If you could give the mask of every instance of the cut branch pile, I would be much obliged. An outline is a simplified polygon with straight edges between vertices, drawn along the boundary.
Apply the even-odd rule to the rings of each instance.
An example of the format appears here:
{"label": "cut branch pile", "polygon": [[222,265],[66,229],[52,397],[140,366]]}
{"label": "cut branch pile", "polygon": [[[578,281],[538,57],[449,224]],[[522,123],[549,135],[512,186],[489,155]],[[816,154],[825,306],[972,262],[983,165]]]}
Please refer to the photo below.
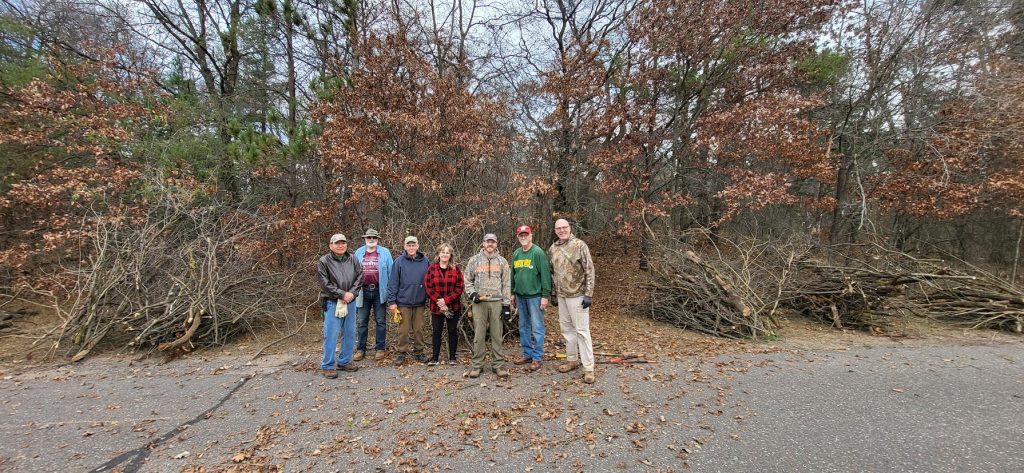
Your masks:
{"label": "cut branch pile", "polygon": [[186,208],[167,203],[150,209],[141,221],[109,220],[98,225],[92,240],[95,247],[89,262],[77,272],[78,285],[73,293],[73,306],[68,317],[60,327],[54,347],[67,343],[74,362],[83,359],[101,342],[106,341],[129,351],[156,349],[174,354],[196,347],[222,344],[239,332],[252,329],[253,325],[271,323],[272,315],[283,313],[295,299],[290,292],[294,275],[273,272],[265,268],[259,259],[246,252],[247,243],[261,237],[268,226],[253,216],[214,207]]}
{"label": "cut branch pile", "polygon": [[1024,289],[978,268],[962,263],[956,268],[942,260],[917,258],[876,245],[848,246],[831,248],[845,264],[837,265],[806,256],[809,252],[795,250],[793,245],[753,241],[735,242],[702,238],[700,233],[686,237],[698,243],[704,254],[718,256],[710,263],[690,249],[680,250],[662,246],[655,249],[663,256],[651,267],[650,278],[642,285],[648,296],[635,308],[638,313],[684,328],[726,338],[755,338],[770,334],[777,325],[775,315],[778,309],[786,309],[841,329],[848,328],[887,332],[893,330],[900,315],[911,314],[975,329],[984,328],[1021,332],[1024,327]]}
{"label": "cut branch pile", "polygon": [[[773,270],[762,265],[778,254],[766,245],[752,243],[742,246],[733,244],[733,261],[727,261],[718,251],[719,259],[712,264],[704,260],[692,250],[673,250],[666,247],[658,248],[663,257],[651,267],[651,277],[643,286],[649,296],[638,305],[639,310],[654,319],[664,321],[678,327],[727,338],[758,338],[770,334],[778,326],[775,316],[778,289],[786,277],[788,267]],[[773,257],[769,259],[765,253],[772,253]]]}
{"label": "cut branch pile", "polygon": [[896,308],[890,306],[891,298],[904,292],[904,286],[896,284],[898,276],[853,268],[836,267],[812,261],[801,261],[796,266],[796,275],[782,293],[782,306],[839,329],[849,328],[875,330],[891,329]]}
{"label": "cut branch pile", "polygon": [[908,294],[910,310],[920,315],[924,315],[937,320],[974,329],[995,329],[1020,333],[1024,330],[1024,289],[1009,282],[983,271],[976,270],[968,274],[957,271],[941,278],[924,280]]}
{"label": "cut branch pile", "polygon": [[953,268],[944,261],[918,259],[906,254],[883,249],[876,246],[868,249],[866,257],[854,259],[848,255],[864,255],[863,249],[843,248],[843,252],[852,263],[846,266],[833,266],[819,261],[805,260],[797,264],[798,277],[792,279],[782,293],[782,306],[839,328],[886,329],[892,326],[895,316],[905,312],[971,328],[988,328],[1020,332],[1024,321],[1024,290],[978,268],[967,265],[964,269]]}

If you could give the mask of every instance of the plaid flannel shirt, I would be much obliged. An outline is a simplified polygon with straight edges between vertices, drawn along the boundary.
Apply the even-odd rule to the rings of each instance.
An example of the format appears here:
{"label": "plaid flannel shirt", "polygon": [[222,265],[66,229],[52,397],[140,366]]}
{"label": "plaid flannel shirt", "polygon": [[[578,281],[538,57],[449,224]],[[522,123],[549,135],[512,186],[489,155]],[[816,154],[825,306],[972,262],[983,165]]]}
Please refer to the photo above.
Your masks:
{"label": "plaid flannel shirt", "polygon": [[447,269],[442,269],[439,264],[433,263],[429,267],[425,276],[424,284],[431,313],[439,316],[441,312],[437,304],[437,299],[444,298],[445,303],[451,311],[457,314],[461,313],[461,296],[464,291],[464,283],[463,274],[458,265],[451,264]]}

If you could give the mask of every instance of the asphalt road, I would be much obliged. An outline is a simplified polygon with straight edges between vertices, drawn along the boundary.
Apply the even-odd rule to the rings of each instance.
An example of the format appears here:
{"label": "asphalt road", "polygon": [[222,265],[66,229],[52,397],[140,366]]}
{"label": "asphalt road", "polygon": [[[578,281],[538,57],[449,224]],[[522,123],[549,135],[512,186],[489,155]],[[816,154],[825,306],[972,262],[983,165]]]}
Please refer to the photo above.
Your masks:
{"label": "asphalt road", "polygon": [[6,415],[0,431],[0,471],[274,471],[399,471],[403,470],[582,471],[917,471],[923,472],[1024,471],[1024,342],[991,345],[861,348],[835,351],[773,351],[676,360],[642,365],[599,365],[597,384],[585,386],[576,375],[558,374],[550,361],[536,374],[514,369],[510,382],[499,382],[492,373],[474,381],[463,377],[464,367],[389,366],[363,360],[361,371],[335,380],[324,379],[312,368],[315,355],[275,356],[248,363],[246,357],[188,358],[165,364],[108,359],[61,367],[29,370],[7,366],[0,375],[0,407]]}

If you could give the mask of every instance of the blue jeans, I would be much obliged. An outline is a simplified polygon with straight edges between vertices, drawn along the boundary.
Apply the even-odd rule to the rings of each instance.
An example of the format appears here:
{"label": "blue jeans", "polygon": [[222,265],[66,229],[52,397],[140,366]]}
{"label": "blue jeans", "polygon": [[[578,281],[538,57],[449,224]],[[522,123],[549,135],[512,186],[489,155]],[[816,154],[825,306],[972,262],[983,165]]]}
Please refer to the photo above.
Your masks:
{"label": "blue jeans", "polygon": [[385,350],[386,345],[387,323],[384,301],[380,301],[380,287],[372,289],[362,289],[363,307],[357,309],[357,350],[365,352],[367,347],[368,327],[370,311],[372,307],[374,313],[375,329],[375,344],[374,349],[380,351]]}
{"label": "blue jeans", "polygon": [[544,323],[544,313],[540,307],[541,296],[529,298],[516,295],[516,302],[519,320],[519,326],[520,340],[524,357],[528,357],[535,361],[541,361],[543,356],[543,347],[545,334]]}
{"label": "blue jeans", "polygon": [[[351,362],[355,343],[355,319],[354,315],[356,308],[355,300],[348,304],[348,315],[343,318],[337,318],[334,314],[336,305],[341,301],[328,299],[324,316],[323,345],[323,357],[321,369],[333,370],[338,366],[346,365]],[[341,336],[341,348],[336,360],[336,349],[339,335]]]}

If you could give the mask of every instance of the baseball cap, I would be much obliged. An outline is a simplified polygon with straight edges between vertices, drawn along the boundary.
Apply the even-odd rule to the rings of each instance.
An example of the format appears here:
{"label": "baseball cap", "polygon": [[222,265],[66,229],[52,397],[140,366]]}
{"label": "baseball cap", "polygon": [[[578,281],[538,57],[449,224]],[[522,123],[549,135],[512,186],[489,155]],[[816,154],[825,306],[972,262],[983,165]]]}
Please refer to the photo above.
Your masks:
{"label": "baseball cap", "polygon": [[417,243],[418,245],[418,241],[417,237],[413,236],[407,236],[404,241],[405,244],[413,243]]}
{"label": "baseball cap", "polygon": [[493,241],[497,242],[498,240],[497,236],[496,235],[492,233],[488,233],[483,236],[483,241],[493,240]]}
{"label": "baseball cap", "polygon": [[522,233],[525,233],[532,234],[532,231],[530,227],[526,225],[522,225],[522,226],[517,227],[515,234],[518,235]]}
{"label": "baseball cap", "polygon": [[377,230],[370,228],[372,229],[368,229],[362,237],[365,238],[373,237],[374,238],[380,238],[379,232]]}
{"label": "baseball cap", "polygon": [[345,242],[347,242],[347,239],[344,234],[334,234],[330,239],[330,243],[332,244],[340,241]]}

